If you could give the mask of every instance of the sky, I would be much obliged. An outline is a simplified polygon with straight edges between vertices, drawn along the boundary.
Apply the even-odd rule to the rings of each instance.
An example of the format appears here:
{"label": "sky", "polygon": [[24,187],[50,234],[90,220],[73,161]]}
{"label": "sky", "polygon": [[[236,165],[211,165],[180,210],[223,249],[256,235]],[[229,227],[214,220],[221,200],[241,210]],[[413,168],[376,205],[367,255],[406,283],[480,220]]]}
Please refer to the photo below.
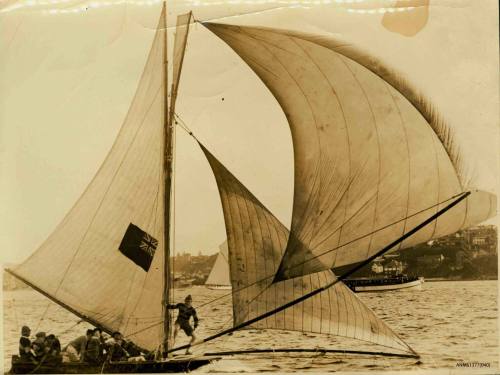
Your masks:
{"label": "sky", "polygon": [[[149,49],[161,6],[157,1],[44,0],[0,2],[0,220],[1,262],[20,262],[35,250],[51,232],[81,194],[105,157],[120,127],[133,95]],[[353,0],[207,1],[169,1],[169,24],[174,25],[176,15],[192,10],[196,19],[298,30],[339,38],[355,44],[397,70],[429,98],[453,129],[466,161],[468,177],[472,187],[494,192],[498,191],[498,4],[492,0],[435,0],[373,1]],[[178,114],[208,148],[286,225],[290,222],[293,193],[293,167],[291,137],[285,117],[273,96],[236,54],[200,24],[193,26],[189,38],[177,107]],[[178,130],[176,145],[175,251],[212,254],[225,239],[224,222],[215,180],[203,155],[189,136]],[[498,217],[488,222],[499,224]]]}

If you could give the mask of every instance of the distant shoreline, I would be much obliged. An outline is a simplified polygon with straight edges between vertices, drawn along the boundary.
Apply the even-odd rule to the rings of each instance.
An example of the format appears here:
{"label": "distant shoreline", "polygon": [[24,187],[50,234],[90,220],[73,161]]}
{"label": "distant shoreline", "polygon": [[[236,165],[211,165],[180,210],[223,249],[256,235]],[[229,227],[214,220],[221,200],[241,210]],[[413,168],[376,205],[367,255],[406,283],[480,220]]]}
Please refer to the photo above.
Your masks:
{"label": "distant shoreline", "polygon": [[[447,282],[451,281],[455,282],[468,281],[500,281],[493,276],[490,277],[482,278],[472,278],[468,279],[466,278],[461,279],[445,278],[424,278],[424,281],[429,283],[434,282]],[[28,286],[19,286],[14,288],[10,287],[10,288],[4,285],[2,289],[3,289],[4,293],[5,291],[28,290],[34,290]],[[203,287],[203,285],[193,285],[189,287]]]}
{"label": "distant shoreline", "polygon": [[481,278],[465,278],[461,279],[445,278],[425,278],[424,282],[434,282],[453,281],[498,281],[498,279],[492,276],[493,277]]}

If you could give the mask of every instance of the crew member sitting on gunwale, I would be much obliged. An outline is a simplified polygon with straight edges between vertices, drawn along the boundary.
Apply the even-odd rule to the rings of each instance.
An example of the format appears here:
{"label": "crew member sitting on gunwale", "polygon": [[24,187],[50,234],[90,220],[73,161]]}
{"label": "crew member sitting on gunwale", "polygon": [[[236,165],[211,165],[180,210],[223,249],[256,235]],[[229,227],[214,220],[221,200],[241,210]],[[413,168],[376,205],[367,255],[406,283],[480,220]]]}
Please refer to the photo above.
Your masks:
{"label": "crew member sitting on gunwale", "polygon": [[45,332],[38,332],[35,339],[32,344],[32,348],[35,358],[39,361],[45,358],[46,352],[46,336]]}
{"label": "crew member sitting on gunwale", "polygon": [[29,336],[30,336],[31,332],[30,328],[27,326],[23,326],[21,330],[21,337],[19,341],[19,354],[20,358],[22,361],[31,362],[36,362],[35,357],[32,351],[32,344]]}
{"label": "crew member sitting on gunwale", "polygon": [[87,344],[85,350],[84,358],[84,362],[96,364],[100,363],[102,358],[101,353],[101,348],[100,333],[97,328],[93,330],[93,335],[88,339]]}
{"label": "crew member sitting on gunwale", "polygon": [[67,359],[71,362],[83,362],[85,358],[85,353],[87,346],[88,342],[94,333],[93,329],[87,329],[85,336],[81,336],[73,340],[68,344],[64,350]]}
{"label": "crew member sitting on gunwale", "polygon": [[127,361],[130,356],[128,352],[124,349],[123,344],[123,335],[119,332],[113,332],[113,338],[107,341],[108,349],[108,359],[112,362],[123,361]]}
{"label": "crew member sitting on gunwale", "polygon": [[54,334],[50,334],[46,337],[45,346],[45,363],[58,364],[62,362],[61,345],[59,340]]}

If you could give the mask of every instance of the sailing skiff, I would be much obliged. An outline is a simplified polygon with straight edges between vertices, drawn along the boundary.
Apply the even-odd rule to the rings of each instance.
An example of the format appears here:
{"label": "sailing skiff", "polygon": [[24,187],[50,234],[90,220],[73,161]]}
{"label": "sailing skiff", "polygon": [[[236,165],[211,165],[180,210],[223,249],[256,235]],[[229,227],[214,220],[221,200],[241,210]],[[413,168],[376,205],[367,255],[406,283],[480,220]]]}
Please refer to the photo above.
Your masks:
{"label": "sailing skiff", "polygon": [[219,247],[220,250],[218,254],[215,262],[209,274],[205,283],[205,286],[210,289],[217,290],[232,290],[230,275],[228,259],[228,253],[227,240],[221,245]]}
{"label": "sailing skiff", "polygon": [[[496,199],[492,194],[471,189],[461,167],[460,152],[449,128],[429,102],[391,69],[340,40],[284,30],[203,22],[204,26],[234,50],[271,91],[287,117],[293,140],[295,182],[291,228],[287,228],[231,173],[217,157],[190,132],[209,162],[219,188],[228,239],[228,259],[232,287],[233,327],[200,340],[200,345],[243,328],[293,330],[359,339],[401,356],[418,357],[417,353],[341,282],[371,260],[392,249],[402,249],[451,233],[489,218],[495,213]],[[142,348],[163,354],[164,359],[139,363],[106,363],[100,368],[69,364],[53,369],[42,364],[30,369],[13,357],[12,372],[127,372],[188,371],[209,362],[217,357],[168,358],[166,354],[186,348],[169,346],[172,326],[165,304],[170,301],[172,280],[169,263],[171,236],[170,219],[174,129],[178,118],[175,107],[191,15],[179,16],[174,48],[172,89],[167,90],[166,13],[164,5],[156,32],[135,96],[115,142],[92,182],[49,238],[22,265],[7,271],[84,320],[109,332],[118,331]]]}

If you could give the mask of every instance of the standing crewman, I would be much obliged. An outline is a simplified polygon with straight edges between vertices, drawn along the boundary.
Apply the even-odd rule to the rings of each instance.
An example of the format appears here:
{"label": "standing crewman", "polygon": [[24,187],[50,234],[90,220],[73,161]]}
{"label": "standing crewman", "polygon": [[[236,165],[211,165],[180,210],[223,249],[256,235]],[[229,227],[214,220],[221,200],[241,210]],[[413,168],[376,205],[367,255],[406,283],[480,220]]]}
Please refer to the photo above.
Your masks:
{"label": "standing crewman", "polygon": [[[188,337],[189,335],[191,338],[189,345],[190,346],[195,342],[196,338],[194,331],[197,328],[199,320],[197,316],[196,311],[192,306],[192,298],[190,294],[185,298],[184,303],[172,304],[168,304],[167,307],[169,309],[179,309],[179,313],[175,322],[174,331],[174,343],[180,327]],[[194,322],[194,329],[190,324],[190,319],[192,315]],[[189,346],[186,351],[186,354],[191,354]]]}

